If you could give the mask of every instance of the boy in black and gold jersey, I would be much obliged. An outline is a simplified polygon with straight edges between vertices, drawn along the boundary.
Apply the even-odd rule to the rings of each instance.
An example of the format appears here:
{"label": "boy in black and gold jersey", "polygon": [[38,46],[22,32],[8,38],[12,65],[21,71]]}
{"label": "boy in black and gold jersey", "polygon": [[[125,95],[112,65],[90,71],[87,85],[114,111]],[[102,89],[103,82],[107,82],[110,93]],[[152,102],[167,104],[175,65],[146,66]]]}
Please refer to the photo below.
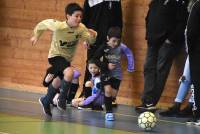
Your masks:
{"label": "boy in black and gold jersey", "polygon": [[[67,20],[62,22],[57,20],[51,19],[44,20],[37,24],[34,30],[34,35],[31,39],[32,45],[36,44],[38,40],[42,33],[46,30],[50,30],[53,32],[50,50],[49,51],[48,60],[51,65],[52,65],[53,69],[53,74],[60,77],[56,77],[53,81],[48,87],[48,89],[47,94],[39,99],[39,101],[43,107],[44,113],[47,115],[52,116],[50,107],[50,103],[51,103],[56,93],[56,89],[60,88],[60,95],[58,98],[58,102],[57,107],[61,110],[65,110],[66,108],[66,99],[68,91],[70,87],[73,76],[73,70],[70,66],[70,63],[74,54],[79,40],[81,40],[85,41],[89,44],[93,44],[95,42],[97,34],[94,30],[90,29],[88,29],[81,23],[82,15],[82,9],[78,4],[74,3],[69,3],[65,9],[66,19]],[[61,79],[61,84],[58,84],[59,79]]]}

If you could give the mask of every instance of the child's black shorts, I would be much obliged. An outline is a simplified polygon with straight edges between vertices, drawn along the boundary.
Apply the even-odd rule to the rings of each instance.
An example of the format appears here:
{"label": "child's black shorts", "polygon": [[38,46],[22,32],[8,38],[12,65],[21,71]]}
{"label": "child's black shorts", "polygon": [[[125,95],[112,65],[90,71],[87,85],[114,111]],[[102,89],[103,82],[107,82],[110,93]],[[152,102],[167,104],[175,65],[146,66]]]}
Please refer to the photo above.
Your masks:
{"label": "child's black shorts", "polygon": [[52,66],[51,73],[55,75],[56,76],[58,76],[62,79],[64,75],[63,74],[64,69],[65,69],[70,66],[70,62],[65,59],[66,58],[59,56],[55,56],[57,57],[53,57],[48,59],[50,65],[51,63]]}
{"label": "child's black shorts", "polygon": [[103,86],[107,85],[111,85],[112,88],[118,90],[119,90],[120,84],[121,82],[122,81],[113,77],[111,77],[105,74],[102,74],[101,77],[101,81]]}

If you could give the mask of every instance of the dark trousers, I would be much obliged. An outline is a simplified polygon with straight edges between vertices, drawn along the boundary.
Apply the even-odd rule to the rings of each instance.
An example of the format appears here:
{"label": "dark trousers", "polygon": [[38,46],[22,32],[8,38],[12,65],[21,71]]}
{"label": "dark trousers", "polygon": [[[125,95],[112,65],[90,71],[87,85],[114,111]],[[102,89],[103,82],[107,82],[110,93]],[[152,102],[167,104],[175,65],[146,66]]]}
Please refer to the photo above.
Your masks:
{"label": "dark trousers", "polygon": [[194,111],[195,117],[200,118],[200,63],[199,61],[200,57],[200,53],[194,53],[196,52],[189,54],[189,60],[191,71],[191,80],[194,86]]}
{"label": "dark trousers", "polygon": [[174,44],[166,44],[162,42],[158,43],[149,43],[148,46],[145,63],[144,66],[144,89],[142,97],[142,102],[145,104],[152,104],[152,102],[155,106],[157,104],[160,98],[164,88],[168,75],[170,71],[171,65],[172,67],[173,60],[177,51]]}

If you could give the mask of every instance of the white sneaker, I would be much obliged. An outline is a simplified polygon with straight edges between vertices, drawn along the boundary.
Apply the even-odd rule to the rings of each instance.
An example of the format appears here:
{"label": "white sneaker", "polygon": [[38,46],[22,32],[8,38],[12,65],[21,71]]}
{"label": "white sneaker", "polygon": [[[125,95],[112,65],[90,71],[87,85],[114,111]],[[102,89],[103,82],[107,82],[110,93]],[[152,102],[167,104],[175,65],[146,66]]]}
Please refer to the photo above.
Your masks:
{"label": "white sneaker", "polygon": [[186,122],[187,125],[195,125],[200,126],[200,119],[194,119],[196,118],[192,119]]}
{"label": "white sneaker", "polygon": [[108,121],[114,121],[115,119],[114,118],[114,114],[112,113],[106,113],[105,116],[105,120]]}
{"label": "white sneaker", "polygon": [[195,123],[195,125],[200,126],[200,119],[198,119]]}

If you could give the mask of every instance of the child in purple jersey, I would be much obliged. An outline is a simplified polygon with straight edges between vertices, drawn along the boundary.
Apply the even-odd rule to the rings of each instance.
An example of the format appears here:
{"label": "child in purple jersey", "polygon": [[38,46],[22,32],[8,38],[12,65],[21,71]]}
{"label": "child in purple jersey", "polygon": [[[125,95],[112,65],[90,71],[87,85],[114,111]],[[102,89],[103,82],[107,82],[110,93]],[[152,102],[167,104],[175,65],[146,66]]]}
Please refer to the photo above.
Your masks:
{"label": "child in purple jersey", "polygon": [[72,105],[75,107],[83,107],[91,105],[92,109],[99,110],[103,110],[102,107],[102,106],[104,103],[104,95],[103,90],[101,90],[100,73],[100,69],[98,64],[96,60],[92,60],[92,59],[88,61],[88,69],[90,73],[92,76],[91,80],[86,82],[85,85],[86,89],[88,90],[92,90],[92,95],[86,98],[81,98],[73,99],[72,101]]}

